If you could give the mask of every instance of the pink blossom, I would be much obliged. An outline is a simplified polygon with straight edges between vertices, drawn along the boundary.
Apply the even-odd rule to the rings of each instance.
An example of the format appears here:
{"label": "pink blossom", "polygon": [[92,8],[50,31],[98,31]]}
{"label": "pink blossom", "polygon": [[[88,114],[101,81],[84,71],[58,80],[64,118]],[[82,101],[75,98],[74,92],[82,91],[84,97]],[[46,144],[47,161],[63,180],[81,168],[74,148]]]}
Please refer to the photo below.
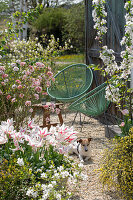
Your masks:
{"label": "pink blossom", "polygon": [[27,62],[22,62],[21,61],[20,66],[24,66],[26,63]]}
{"label": "pink blossom", "polygon": [[5,70],[5,66],[0,66],[0,70],[3,71]]}
{"label": "pink blossom", "polygon": [[11,100],[11,95],[8,95],[6,98],[9,100],[10,98]]}
{"label": "pink blossom", "polygon": [[129,113],[130,112],[126,109],[125,109],[121,111],[123,115],[128,115]]}
{"label": "pink blossom", "polygon": [[0,95],[4,94],[3,93],[0,89]]}
{"label": "pink blossom", "polygon": [[49,135],[51,134],[49,132],[48,134],[48,129],[46,128],[42,128],[44,129],[40,130],[39,135],[41,138],[44,138],[48,136]]}
{"label": "pink blossom", "polygon": [[4,87],[6,85],[5,82],[1,82],[1,83]]}
{"label": "pink blossom", "polygon": [[18,89],[22,89],[22,85],[18,85],[17,89],[18,87]]}
{"label": "pink blossom", "polygon": [[38,100],[39,100],[39,95],[38,94],[34,94],[35,99]]}
{"label": "pink blossom", "polygon": [[48,66],[47,68],[50,72],[51,71],[51,67]]}
{"label": "pink blossom", "polygon": [[21,98],[25,97],[23,96],[25,95],[21,93],[19,96]]}
{"label": "pink blossom", "polygon": [[24,80],[28,77],[26,75],[23,75],[22,79]]}
{"label": "pink blossom", "polygon": [[119,125],[122,127],[126,126],[125,125],[125,122],[123,122]]}
{"label": "pink blossom", "polygon": [[25,104],[27,106],[31,106],[31,101],[26,101]]}
{"label": "pink blossom", "polygon": [[53,77],[51,78],[53,82],[55,82],[55,78]]}
{"label": "pink blossom", "polygon": [[32,107],[29,111],[31,114],[33,111]]}
{"label": "pink blossom", "polygon": [[29,76],[30,74],[31,76],[31,73],[28,69],[25,73],[25,75]]}
{"label": "pink blossom", "polygon": [[7,78],[8,76],[8,74],[2,74],[2,78]]}
{"label": "pink blossom", "polygon": [[16,100],[16,98],[13,98],[11,101],[13,104]]}
{"label": "pink blossom", "polygon": [[38,86],[40,85],[40,81],[38,80],[35,81],[34,79],[33,82],[32,86],[35,86],[33,87]]}
{"label": "pink blossom", "polygon": [[42,87],[39,87],[39,86],[34,89],[39,93],[42,91]]}
{"label": "pink blossom", "polygon": [[47,81],[46,86],[49,87],[50,87],[51,84],[50,81]]}
{"label": "pink blossom", "polygon": [[16,83],[21,84],[21,81],[20,80],[16,80]]}
{"label": "pink blossom", "polygon": [[53,73],[50,71],[48,71],[47,74],[49,77],[53,76]]}
{"label": "pink blossom", "polygon": [[35,62],[36,66],[40,68],[44,67],[44,64],[40,62],[36,62],[36,64]]}
{"label": "pink blossom", "polygon": [[48,95],[48,93],[47,92],[43,92],[42,95]]}
{"label": "pink blossom", "polygon": [[30,65],[29,64],[30,71],[33,72],[34,72],[34,67]]}

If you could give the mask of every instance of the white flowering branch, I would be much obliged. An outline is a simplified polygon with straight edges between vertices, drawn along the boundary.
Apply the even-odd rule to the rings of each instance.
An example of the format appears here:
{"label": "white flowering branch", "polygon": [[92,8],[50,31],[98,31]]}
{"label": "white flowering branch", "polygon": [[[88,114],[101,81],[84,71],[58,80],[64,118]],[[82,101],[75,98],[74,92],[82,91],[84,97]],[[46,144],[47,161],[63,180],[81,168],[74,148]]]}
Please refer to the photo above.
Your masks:
{"label": "white flowering branch", "polygon": [[[133,67],[133,1],[129,1],[125,3],[125,8],[126,12],[125,19],[126,22],[125,27],[125,34],[121,41],[121,45],[125,46],[125,50],[121,52],[122,63],[119,66],[115,60],[114,51],[106,46],[102,47],[100,53],[100,57],[105,65],[101,69],[101,65],[99,69],[100,70],[101,70],[103,76],[106,76],[108,80],[108,86],[106,89],[106,98],[111,101],[116,103],[119,108],[121,109],[123,108],[121,103],[124,99],[125,103],[124,106],[132,108],[131,107],[133,102],[131,102],[130,97],[133,91],[133,88],[128,89],[127,87],[127,83],[130,79],[129,78],[131,74],[131,70]],[[92,1],[94,9],[92,13],[93,19],[95,23],[94,27],[97,31],[97,34],[96,39],[98,39],[100,43],[101,43],[103,36],[107,31],[107,27],[105,27],[107,23],[106,18],[107,14],[105,11],[105,5],[106,1],[104,0],[94,0]]]}

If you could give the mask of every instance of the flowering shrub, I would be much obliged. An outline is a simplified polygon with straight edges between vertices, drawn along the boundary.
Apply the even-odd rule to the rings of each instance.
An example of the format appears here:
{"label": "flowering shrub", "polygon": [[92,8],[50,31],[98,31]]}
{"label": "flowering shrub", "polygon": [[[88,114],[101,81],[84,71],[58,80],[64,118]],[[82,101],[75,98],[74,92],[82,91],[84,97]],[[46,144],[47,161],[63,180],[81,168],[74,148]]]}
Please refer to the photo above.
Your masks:
{"label": "flowering shrub", "polygon": [[16,123],[17,128],[18,126],[24,122],[27,116],[31,111],[32,113],[32,104],[35,103],[39,102],[40,98],[44,97],[46,94],[46,87],[50,87],[51,81],[54,81],[53,74],[51,71],[51,68],[47,66],[40,62],[36,62],[32,65],[25,62],[21,62],[20,60],[17,60],[16,63],[12,63],[4,66],[0,66],[0,111],[1,109],[0,121],[5,120],[10,117],[13,117]]}
{"label": "flowering shrub", "polygon": [[[121,45],[125,47],[125,50],[121,52],[121,55],[122,61],[119,65],[115,60],[114,51],[106,46],[102,46],[100,53],[100,57],[105,65],[98,67],[98,66],[94,69],[97,69],[101,71],[102,75],[106,77],[108,85],[106,89],[106,98],[111,101],[115,103],[120,110],[127,109],[128,109],[129,113],[129,119],[131,119],[131,123],[133,123],[132,111],[133,109],[133,88],[128,88],[128,83],[130,80],[131,68],[133,67],[132,62],[133,64],[133,25],[132,27],[133,19],[133,8],[133,2],[128,0],[125,4],[125,8],[126,12],[125,19],[126,23],[125,28],[125,34],[122,39],[121,41]],[[105,18],[107,14],[105,10],[105,1],[103,0],[93,0],[93,18],[95,23],[94,27],[98,30],[96,39],[98,39],[101,44],[103,36],[107,31],[106,25],[107,23]]]}
{"label": "flowering shrub", "polygon": [[63,52],[69,48],[69,44],[67,43],[66,42],[64,47],[59,46],[59,40],[56,41],[53,35],[52,34],[49,40],[47,40],[47,35],[42,35],[44,36],[41,36],[43,40],[43,43],[46,43],[45,47],[44,49],[42,45],[38,40],[38,38],[29,38],[29,40],[28,41],[24,40],[17,39],[17,40],[10,41],[8,45],[9,45],[9,49],[10,51],[9,56],[12,62],[14,62],[19,59],[20,60],[36,61],[36,60],[40,61],[47,62],[53,61],[54,57],[59,55]]}
{"label": "flowering shrub", "polygon": [[103,159],[101,163],[101,168],[99,169],[100,175],[100,181],[103,185],[105,188],[107,185],[108,189],[115,188],[115,191],[119,193],[123,198],[128,200],[132,200],[133,194],[132,185],[133,187],[133,183],[132,160],[133,140],[133,128],[130,129],[130,133],[128,136],[122,137],[116,140],[116,139],[113,140],[111,145],[110,148],[106,149],[104,152]]}
{"label": "flowering shrub", "polygon": [[[14,174],[16,178],[14,181],[12,173],[10,177],[10,182],[14,184],[15,190],[17,190],[17,177],[19,182],[20,183],[16,199],[21,199],[21,192],[22,185],[26,177],[27,173],[25,173],[25,178],[24,175],[20,176],[18,168],[19,167],[21,173],[24,170],[28,171],[30,178],[32,175],[34,183],[32,179],[28,179],[30,182],[26,182],[25,191],[23,195],[27,196],[27,199],[67,199],[72,194],[66,193],[67,182],[69,184],[76,184],[81,177],[86,177],[81,173],[81,168],[74,164],[72,160],[65,156],[63,151],[60,150],[61,154],[57,151],[59,146],[58,145],[60,140],[62,146],[72,142],[76,138],[75,131],[71,128],[63,126],[56,129],[51,128],[49,132],[47,128],[41,128],[35,125],[33,121],[29,121],[27,127],[21,128],[18,132],[14,129],[13,120],[8,120],[1,123],[0,130],[0,142],[1,146],[0,153],[0,159],[2,162],[2,167],[4,166],[4,162],[9,162],[9,166],[11,165],[12,171],[15,167]],[[6,194],[2,191],[3,199],[8,194],[9,199],[11,199],[11,195],[15,195],[10,188],[5,188]],[[5,169],[6,173],[5,180],[9,181],[8,180],[8,168]],[[0,183],[4,188],[3,184],[2,179],[0,179]],[[53,146],[49,145],[51,142]],[[18,169],[18,175],[16,174]]]}

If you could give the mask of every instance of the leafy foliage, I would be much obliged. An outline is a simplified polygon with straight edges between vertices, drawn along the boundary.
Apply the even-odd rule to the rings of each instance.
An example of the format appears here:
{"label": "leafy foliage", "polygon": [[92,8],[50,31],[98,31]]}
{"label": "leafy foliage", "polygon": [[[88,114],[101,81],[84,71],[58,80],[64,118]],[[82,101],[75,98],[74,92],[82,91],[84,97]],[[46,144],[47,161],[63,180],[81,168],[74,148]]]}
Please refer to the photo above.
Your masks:
{"label": "leafy foliage", "polygon": [[104,153],[102,161],[101,168],[99,169],[100,173],[100,181],[103,185],[105,187],[107,186],[108,189],[114,188],[115,190],[119,192],[119,195],[128,200],[132,200],[133,194],[132,185],[133,187],[133,173],[132,169],[133,163],[132,157],[133,149],[133,126],[130,130],[130,134],[127,136],[116,139],[113,140],[112,144],[109,148],[104,151]]}
{"label": "leafy foliage", "polygon": [[82,3],[71,6],[71,8],[67,10],[66,17],[66,23],[64,24],[63,37],[63,41],[64,41],[68,38],[69,38],[73,46],[73,47],[72,51],[79,52],[84,52],[85,42],[85,25],[84,2],[82,2]]}
{"label": "leafy foliage", "polygon": [[[62,32],[63,26],[66,22],[65,21],[65,14],[66,10],[62,8],[46,8],[43,12],[39,17],[37,20],[34,25],[35,25],[36,29],[37,30],[41,33],[49,35],[49,37],[52,33],[54,35],[57,40],[58,37],[61,41],[62,36]],[[43,34],[39,34],[41,35]]]}
{"label": "leafy foliage", "polygon": [[3,200],[7,199],[8,200],[17,200],[30,199],[26,197],[26,189],[27,189],[34,184],[35,184],[35,180],[34,177],[29,169],[28,163],[25,164],[25,166],[19,166],[16,161],[17,161],[17,159],[13,157],[9,161],[5,159],[4,158],[0,165],[0,199]]}

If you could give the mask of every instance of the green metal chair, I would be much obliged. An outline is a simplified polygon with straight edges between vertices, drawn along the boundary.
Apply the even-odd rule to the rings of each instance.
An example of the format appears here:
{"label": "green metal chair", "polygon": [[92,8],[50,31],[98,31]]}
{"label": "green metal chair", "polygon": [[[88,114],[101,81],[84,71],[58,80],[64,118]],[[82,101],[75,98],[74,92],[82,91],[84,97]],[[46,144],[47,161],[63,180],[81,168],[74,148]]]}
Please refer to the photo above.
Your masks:
{"label": "green metal chair", "polygon": [[110,103],[105,97],[105,95],[106,83],[104,83],[100,85],[87,93],[74,102],[69,106],[69,109],[72,110],[77,111],[84,114],[88,116],[92,116],[95,117],[100,115],[104,113],[107,109]]}
{"label": "green metal chair", "polygon": [[70,102],[74,101],[86,92],[88,91],[92,83],[93,79],[93,75],[92,71],[87,65],[83,64],[74,64],[65,68],[55,75],[55,81],[48,89],[47,87],[47,92],[50,97],[56,100],[63,102]]}

